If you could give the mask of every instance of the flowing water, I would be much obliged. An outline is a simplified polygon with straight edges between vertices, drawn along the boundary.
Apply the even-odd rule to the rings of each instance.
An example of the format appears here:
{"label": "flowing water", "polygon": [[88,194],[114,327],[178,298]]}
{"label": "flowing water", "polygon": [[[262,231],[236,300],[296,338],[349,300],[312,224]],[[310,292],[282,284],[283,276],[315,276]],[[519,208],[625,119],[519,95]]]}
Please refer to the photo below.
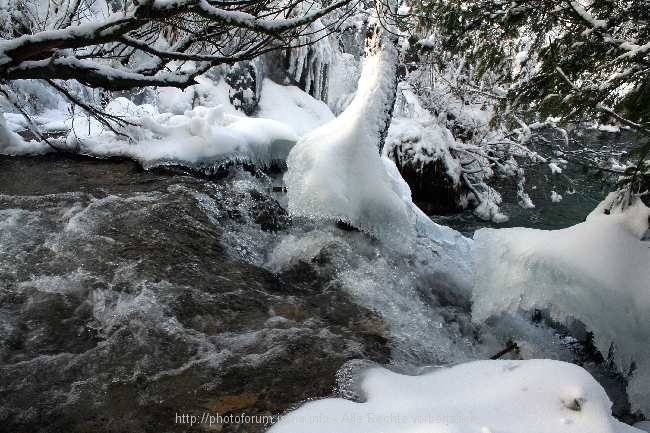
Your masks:
{"label": "flowing water", "polygon": [[[335,384],[335,373],[344,361],[357,358],[385,362],[389,351],[376,314],[349,301],[344,292],[323,291],[321,278],[307,266],[278,275],[253,264],[258,251],[247,250],[246,233],[237,234],[238,228],[256,225],[260,239],[287,224],[287,214],[269,197],[252,188],[254,178],[246,174],[214,183],[176,173],[172,176],[146,173],[130,161],[112,162],[51,156],[36,158],[0,158],[0,430],[14,432],[131,431],[185,431],[189,426],[175,422],[175,414],[224,413],[245,410],[249,414],[276,414],[307,398],[330,394]],[[262,431],[265,425],[252,423],[246,431]],[[227,236],[238,236],[238,245],[229,244]]]}
{"label": "flowing water", "polygon": [[[223,414],[277,415],[306,400],[339,393],[354,395],[346,385],[356,368],[374,362],[412,373],[426,366],[486,358],[500,350],[510,338],[522,342],[520,351],[506,356],[543,357],[586,362],[615,397],[621,384],[585,355],[587,349],[565,334],[518,316],[480,326],[471,322],[469,302],[426,271],[422,260],[385,249],[378,242],[361,233],[289,218],[281,205],[283,194],[277,180],[257,171],[236,169],[208,178],[173,169],[146,172],[129,160],[108,161],[52,155],[35,158],[0,158],[0,432],[88,432],[265,431],[268,418],[190,426],[183,415]],[[625,412],[625,399],[619,399],[616,410]],[[545,222],[554,214],[542,213]]]}

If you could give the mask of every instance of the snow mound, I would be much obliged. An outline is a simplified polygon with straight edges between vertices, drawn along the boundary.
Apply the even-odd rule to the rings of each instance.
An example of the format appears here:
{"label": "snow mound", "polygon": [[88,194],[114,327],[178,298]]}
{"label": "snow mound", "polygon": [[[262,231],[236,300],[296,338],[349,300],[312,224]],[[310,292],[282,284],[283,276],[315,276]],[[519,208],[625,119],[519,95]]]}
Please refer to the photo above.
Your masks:
{"label": "snow mound", "polygon": [[285,86],[277,84],[269,79],[264,79],[259,105],[259,110],[257,114],[261,117],[275,120],[287,125],[294,131],[296,135],[300,136],[308,131],[320,126],[333,119],[334,116],[328,106],[323,102],[312,97],[296,86]]}
{"label": "snow mound", "polygon": [[581,321],[594,334],[597,347],[605,356],[613,344],[616,364],[623,370],[635,363],[637,368],[628,384],[628,394],[635,409],[650,413],[650,327],[647,322],[650,315],[650,244],[641,240],[648,229],[650,210],[638,199],[624,211],[610,209],[614,196],[610,195],[583,223],[562,230],[548,231],[522,228],[500,229],[482,229],[476,232],[473,255],[474,268],[473,319],[480,322],[506,311],[548,309],[554,319],[568,323],[575,319]]}
{"label": "snow mound", "polygon": [[617,421],[611,415],[611,403],[602,387],[581,367],[563,362],[546,360],[523,361],[478,361],[435,370],[420,376],[405,376],[383,369],[366,370],[360,386],[367,397],[365,402],[359,403],[339,398],[331,398],[307,403],[295,411],[287,414],[270,429],[269,433],[328,433],[421,432],[452,433],[464,432],[489,433],[493,432],[578,433],[636,433],[641,431]]}

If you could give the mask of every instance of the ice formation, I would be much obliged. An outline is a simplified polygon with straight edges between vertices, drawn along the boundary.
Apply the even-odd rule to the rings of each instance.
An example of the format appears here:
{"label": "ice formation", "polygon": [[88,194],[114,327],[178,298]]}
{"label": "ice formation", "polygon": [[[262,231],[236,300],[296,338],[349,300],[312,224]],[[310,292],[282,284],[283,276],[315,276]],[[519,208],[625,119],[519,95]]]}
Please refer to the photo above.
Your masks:
{"label": "ice formation", "polygon": [[[297,47],[290,50],[288,62],[289,64],[289,74],[299,83],[304,83],[304,88],[307,93],[312,95],[317,99],[322,99],[327,88],[327,77],[329,66],[332,61],[333,51],[328,37],[325,37],[327,33],[327,29],[321,20],[319,19],[310,24],[308,35],[301,35],[296,42]],[[301,3],[298,8],[304,8]]]}
{"label": "ice formation", "polygon": [[387,31],[378,30],[371,37],[368,46],[376,49],[368,52],[365,58],[357,92],[351,104],[338,117],[304,136],[292,150],[287,162],[288,168],[285,178],[288,188],[288,207],[291,214],[335,220],[340,219],[382,238],[408,239],[413,237],[414,216],[410,205],[402,199],[404,180],[389,177],[378,152],[378,148],[390,117],[394,98],[397,56],[398,52]]}
{"label": "ice formation", "polygon": [[592,212],[583,223],[562,230],[548,231],[523,228],[500,229],[482,229],[476,232],[473,254],[475,276],[473,315],[476,321],[482,321],[506,311],[548,309],[553,318],[569,323],[573,320],[578,320],[594,333],[596,346],[605,356],[614,347],[614,358],[619,368],[627,370],[634,362],[636,366],[628,386],[628,393],[634,408],[650,414],[650,328],[647,321],[650,313],[650,243],[641,241],[648,228],[650,210],[638,199],[623,211],[611,207],[615,195],[611,195]]}
{"label": "ice formation", "polygon": [[575,433],[639,433],[639,430],[622,423],[611,416],[611,403],[602,387],[582,368],[572,364],[547,360],[523,361],[478,361],[435,370],[420,376],[407,376],[381,369],[371,369],[365,372],[361,384],[361,389],[366,398],[365,402],[359,403],[339,398],[331,398],[307,403],[293,412],[287,413],[268,433],[332,433],[380,433],[426,432],[447,433],[467,432],[486,433],[496,432]]}

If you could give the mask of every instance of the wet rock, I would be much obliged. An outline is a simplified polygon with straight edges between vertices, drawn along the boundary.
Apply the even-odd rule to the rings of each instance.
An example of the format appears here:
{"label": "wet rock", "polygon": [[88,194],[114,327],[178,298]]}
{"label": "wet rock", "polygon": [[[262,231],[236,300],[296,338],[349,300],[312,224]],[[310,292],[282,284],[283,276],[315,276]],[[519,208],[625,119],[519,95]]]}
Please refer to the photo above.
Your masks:
{"label": "wet rock", "polygon": [[260,228],[265,231],[277,232],[286,229],[288,226],[290,221],[288,213],[272,198],[255,190],[250,190],[251,197],[255,203],[253,207],[255,222],[260,225]]}
{"label": "wet rock", "polygon": [[237,410],[248,409],[254,406],[259,399],[259,394],[248,392],[237,394],[238,395],[227,395],[220,398],[215,401],[208,402],[204,405],[206,409],[213,413],[226,414]]}
{"label": "wet rock", "polygon": [[401,153],[402,158],[393,158],[400,173],[411,189],[413,199],[427,214],[446,214],[459,212],[463,210],[459,204],[461,195],[466,192],[460,185],[454,182],[447,173],[447,169],[443,161],[439,159],[426,163],[419,162],[403,157],[409,153]]}

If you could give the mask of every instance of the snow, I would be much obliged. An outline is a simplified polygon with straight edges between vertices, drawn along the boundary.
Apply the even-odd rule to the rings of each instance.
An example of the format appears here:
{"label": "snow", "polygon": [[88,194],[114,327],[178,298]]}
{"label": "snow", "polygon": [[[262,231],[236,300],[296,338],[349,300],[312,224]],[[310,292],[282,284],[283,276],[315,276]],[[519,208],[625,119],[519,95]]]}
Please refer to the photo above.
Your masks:
{"label": "snow", "polygon": [[591,27],[595,28],[599,28],[603,29],[607,27],[607,20],[600,20],[596,19],[577,1],[570,1],[570,4],[579,16],[588,23]]}
{"label": "snow", "polygon": [[407,84],[402,82],[398,87],[399,93],[394,114],[383,151],[384,155],[399,161],[410,161],[415,165],[421,167],[425,164],[432,163],[438,160],[442,161],[449,177],[455,184],[459,184],[462,170],[459,160],[451,154],[451,150],[460,144],[456,142],[450,130],[440,124],[421,104],[418,97]]}
{"label": "snow", "polygon": [[177,88],[158,88],[158,108],[161,113],[167,112],[180,115],[193,108],[193,102],[195,94],[193,89],[187,89],[184,91]]}
{"label": "snow", "polygon": [[449,368],[436,368],[420,376],[407,376],[379,368],[367,369],[363,374],[360,385],[365,401],[359,403],[339,398],[330,398],[306,403],[296,410],[285,415],[270,429],[268,433],[359,433],[424,432],[447,433],[473,432],[480,433],[513,432],[557,433],[636,433],[641,431],[615,420],[611,414],[611,403],[602,387],[581,367],[563,362],[546,360],[522,361],[479,361],[457,365]]}
{"label": "snow", "polygon": [[550,197],[552,202],[557,203],[558,203],[563,200],[563,196],[558,193],[554,190],[551,191],[551,195]]}
{"label": "snow", "polygon": [[551,162],[547,165],[550,169],[552,174],[561,174],[562,172],[562,168],[555,162]]}
{"label": "snow", "polygon": [[393,118],[383,153],[387,155],[402,161],[412,161],[416,166],[421,167],[425,164],[441,160],[446,168],[449,178],[456,184],[460,183],[461,168],[459,160],[452,156],[450,150],[456,143],[450,131],[432,121],[424,122],[406,118]]}
{"label": "snow", "polygon": [[285,159],[297,138],[294,133],[283,124],[269,119],[249,118],[225,113],[222,105],[211,108],[199,106],[180,115],[165,113],[159,114],[153,106],[144,104],[139,106],[124,98],[117,98],[106,107],[107,112],[138,124],[130,131],[136,142],[131,143],[105,129],[94,119],[76,120],[72,122],[73,130],[68,137],[68,145],[79,146],[81,152],[98,156],[127,156],[140,162],[146,167],[168,163],[179,163],[187,165],[206,164],[232,159],[245,159],[253,161],[269,162]]}
{"label": "snow", "polygon": [[301,136],[307,132],[326,123],[335,117],[325,103],[314,98],[295,86],[282,86],[268,79],[263,80],[261,96],[258,108],[258,116],[278,121],[290,127],[297,136]]}
{"label": "snow", "polygon": [[597,124],[596,129],[603,132],[616,133],[620,132],[621,128],[620,127],[616,125],[604,124]]}
{"label": "snow", "polygon": [[634,408],[650,414],[650,329],[647,325],[647,319],[650,315],[650,244],[641,240],[648,229],[650,210],[638,199],[623,211],[612,207],[614,195],[610,195],[584,222],[562,230],[548,231],[523,228],[495,229],[481,229],[475,233],[473,255],[474,269],[473,320],[480,322],[507,312],[515,313],[520,310],[548,309],[553,319],[570,324],[574,319],[581,322],[594,334],[596,347],[606,356],[611,346],[615,347],[615,360],[620,370],[627,370],[634,361],[637,368],[629,381],[628,394]]}
{"label": "snow", "polygon": [[[184,90],[173,88],[160,88],[153,92],[152,104],[145,103],[138,105],[124,97],[114,98],[106,107],[106,112],[132,123],[127,129],[130,139],[115,134],[95,119],[78,109],[72,118],[63,102],[55,109],[49,109],[34,117],[42,131],[58,131],[70,130],[66,140],[56,146],[71,148],[85,154],[101,157],[122,156],[137,160],[146,167],[174,163],[191,166],[217,163],[232,159],[238,159],[264,163],[285,160],[299,136],[335,118],[327,105],[294,86],[281,86],[268,79],[264,80],[256,118],[249,118],[231,104],[229,97],[231,88],[222,80],[216,81],[206,76],[198,76],[196,85]],[[22,154],[45,153],[51,150],[47,144],[34,141],[26,142],[14,132],[27,128],[23,118],[15,113],[6,113],[0,120],[0,153],[16,155]]]}
{"label": "snow", "polygon": [[17,134],[8,127],[6,118],[4,113],[0,113],[0,153],[11,155],[24,153],[28,154],[33,153],[40,153],[44,147],[41,144],[33,142],[26,142]]}
{"label": "snow", "polygon": [[[333,2],[326,7],[319,9],[315,8],[304,14],[291,18],[279,18],[266,20],[257,18],[247,13],[239,11],[232,11],[218,8],[213,6],[206,0],[199,0],[197,6],[201,12],[207,14],[212,18],[237,27],[249,29],[267,33],[277,33],[295,28],[303,25],[312,23],[329,12],[339,8],[350,2],[347,0],[341,0]],[[173,4],[175,1],[165,0],[156,0],[156,3],[162,4],[160,8],[164,8],[166,4]]]}
{"label": "snow", "polygon": [[625,41],[620,44],[620,48],[627,51],[626,53],[619,56],[616,60],[620,60],[626,58],[633,58],[640,55],[650,51],[650,43],[642,44],[644,45],[639,45],[629,41]]}

